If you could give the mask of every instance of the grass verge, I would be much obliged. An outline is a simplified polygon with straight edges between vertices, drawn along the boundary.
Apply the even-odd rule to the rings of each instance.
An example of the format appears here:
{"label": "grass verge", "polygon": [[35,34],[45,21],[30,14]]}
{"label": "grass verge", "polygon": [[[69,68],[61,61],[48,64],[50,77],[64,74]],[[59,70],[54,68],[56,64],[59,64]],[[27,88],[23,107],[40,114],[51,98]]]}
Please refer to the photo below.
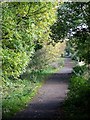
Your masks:
{"label": "grass verge", "polygon": [[42,85],[47,77],[51,75],[53,73],[57,71],[58,69],[51,67],[50,67],[45,70],[41,72],[35,72],[31,74],[30,73],[26,73],[21,76],[22,77],[16,80],[14,79],[15,80],[11,79],[6,79],[2,81],[3,83],[3,92],[4,94],[3,93],[2,104],[2,114],[3,120],[5,120],[11,118],[13,115],[14,117],[14,114],[21,110],[25,108],[32,98],[34,97],[38,90]]}

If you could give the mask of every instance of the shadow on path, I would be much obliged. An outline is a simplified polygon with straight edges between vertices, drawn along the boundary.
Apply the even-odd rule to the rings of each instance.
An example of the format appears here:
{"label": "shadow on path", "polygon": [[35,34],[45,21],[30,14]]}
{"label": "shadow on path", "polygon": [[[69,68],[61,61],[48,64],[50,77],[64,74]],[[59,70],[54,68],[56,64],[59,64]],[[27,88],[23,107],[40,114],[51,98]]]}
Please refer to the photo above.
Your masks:
{"label": "shadow on path", "polygon": [[49,120],[56,120],[58,113],[58,109],[62,104],[62,103],[64,100],[65,99],[68,88],[68,82],[70,78],[72,70],[72,66],[73,66],[71,61],[70,58],[67,58],[65,61],[65,66],[58,72],[50,76],[45,83],[39,90],[37,95],[35,96],[31,102],[27,107],[26,109],[16,114],[12,119],[13,120],[25,120],[23,119],[29,120],[27,119],[32,120],[44,120],[42,119]]}

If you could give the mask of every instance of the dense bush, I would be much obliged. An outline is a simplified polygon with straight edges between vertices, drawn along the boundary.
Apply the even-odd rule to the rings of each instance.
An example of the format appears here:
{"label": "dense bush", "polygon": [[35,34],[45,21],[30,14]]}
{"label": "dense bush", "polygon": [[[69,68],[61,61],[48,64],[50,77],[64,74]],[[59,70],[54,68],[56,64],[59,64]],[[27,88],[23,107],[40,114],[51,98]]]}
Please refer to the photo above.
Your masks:
{"label": "dense bush", "polygon": [[55,7],[57,3],[55,2],[56,3],[47,2],[49,3],[43,2],[3,2],[2,5],[2,49],[3,63],[2,61],[3,69],[3,77],[13,77],[15,78],[25,71],[25,69],[30,61],[31,59],[31,58],[35,52],[36,49],[40,49],[40,47],[36,47],[37,45],[37,43],[42,46],[42,44],[49,41],[50,26],[55,20],[55,12],[56,8]]}
{"label": "dense bush", "polygon": [[[65,112],[64,110],[65,114],[64,112],[65,116],[65,119],[70,120],[83,120],[87,119],[86,120],[90,119],[89,113],[90,109],[90,81],[83,76],[83,73],[84,72],[83,70],[85,70],[85,66],[81,67],[77,66],[79,67],[75,67],[75,69],[74,67],[75,73],[79,73],[78,72],[81,74],[78,76],[76,75],[78,74],[74,74],[72,77],[70,81],[69,88],[70,91],[68,92],[66,102],[65,100],[64,108]],[[82,73],[82,74],[78,71],[82,71],[80,70],[82,69],[83,72]]]}
{"label": "dense bush", "polygon": [[2,66],[4,77],[7,76],[8,77],[12,76],[17,77],[18,76],[23,72],[24,72],[29,60],[29,56],[27,56],[26,52],[17,52],[17,53],[11,50],[5,49],[3,49],[2,52],[3,52],[2,57],[3,55],[3,66]]}
{"label": "dense bush", "polygon": [[[38,75],[33,77],[35,78],[30,78],[29,74],[28,76],[24,76],[23,80],[19,79],[15,81],[16,80],[9,80],[11,79],[4,80],[3,78],[3,88],[2,101],[3,99],[2,106],[2,114],[3,120],[5,120],[11,117],[17,112],[26,107],[28,102],[30,102],[30,101],[34,95],[35,95],[37,90],[41,85],[41,79],[42,81],[45,76],[40,76]],[[35,82],[32,81],[37,81]]]}
{"label": "dense bush", "polygon": [[88,69],[86,65],[81,66],[77,65],[77,66],[73,68],[73,73],[80,76],[81,75],[82,75],[88,71]]}

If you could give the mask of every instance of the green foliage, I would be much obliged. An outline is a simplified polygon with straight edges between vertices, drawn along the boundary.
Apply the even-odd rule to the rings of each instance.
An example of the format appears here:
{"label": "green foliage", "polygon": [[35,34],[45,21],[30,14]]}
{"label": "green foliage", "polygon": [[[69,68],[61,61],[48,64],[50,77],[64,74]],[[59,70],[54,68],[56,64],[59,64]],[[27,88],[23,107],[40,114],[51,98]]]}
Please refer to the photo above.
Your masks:
{"label": "green foliage", "polygon": [[3,71],[3,75],[4,79],[7,75],[7,77],[11,77],[11,76],[15,77],[19,76],[22,72],[23,71],[25,71],[25,69],[28,63],[29,58],[25,52],[19,52],[15,53],[14,51],[6,49],[5,50],[3,49],[2,51],[3,55],[2,53],[3,60],[2,64],[4,65],[2,67]]}
{"label": "green foliage", "polygon": [[37,47],[41,45],[42,46],[42,43],[45,42],[49,41],[50,25],[52,25],[55,20],[55,12],[56,8],[54,7],[58,4],[55,2],[56,3],[47,2],[49,3],[43,2],[2,2],[2,24],[2,47],[3,63],[3,74],[4,78],[7,77],[14,77],[14,78],[18,77],[21,73],[25,72],[25,69],[30,61],[31,61],[31,58],[35,52],[36,49],[40,49],[41,47]]}
{"label": "green foliage", "polygon": [[27,105],[28,101],[29,103],[30,101],[37,92],[38,88],[40,88],[43,83],[44,80],[50,75],[56,71],[57,70],[52,68],[52,67],[48,67],[50,68],[44,69],[45,70],[39,73],[37,70],[35,73],[35,71],[31,73],[28,71],[24,73],[21,77],[21,79],[19,78],[18,80],[14,79],[15,80],[11,79],[4,79],[2,80],[3,86],[2,101],[3,99],[2,106],[2,110],[3,120],[10,119],[8,118],[13,117],[13,115],[22,109],[24,109]]}
{"label": "green foliage", "polygon": [[52,34],[51,35],[54,40],[57,39],[55,40],[59,40],[67,36],[67,33],[71,31],[69,30],[72,29],[72,30],[78,28],[76,27],[84,23],[88,25],[88,26],[90,25],[86,22],[89,21],[86,19],[89,19],[89,13],[88,15],[89,11],[89,6],[90,2],[86,3],[82,2],[78,3],[80,2],[65,2],[67,3],[60,4],[57,11],[57,20],[51,27]]}
{"label": "green foliage", "polygon": [[66,37],[70,38],[69,39],[69,41],[68,41],[72,51],[75,53],[77,51],[78,51],[76,55],[80,58],[78,59],[85,61],[86,63],[90,63],[90,41],[89,43],[90,37],[90,14],[89,16],[90,9],[89,11],[90,6],[90,2],[84,3],[86,2],[66,2],[68,3],[63,3],[62,5],[60,4],[58,9],[57,12],[57,20],[51,27],[52,34],[51,35],[51,39],[52,37],[55,42],[61,41]]}
{"label": "green foliage", "polygon": [[86,71],[88,70],[86,66],[87,65],[79,66],[79,65],[73,68],[73,72],[76,76],[77,74],[82,76],[85,72]]}
{"label": "green foliage", "polygon": [[[62,59],[60,55],[64,52],[65,47],[65,43],[56,43],[58,44],[55,43],[54,47],[51,43],[50,45],[44,44],[44,47],[41,49],[37,50],[32,58],[32,60],[29,65],[27,69],[27,71],[30,70],[32,72],[33,71],[37,72],[38,70],[39,72],[44,70],[45,69],[49,68],[47,67],[52,67],[55,62],[56,62],[57,65],[58,61],[60,61],[62,63],[59,65],[61,65],[62,68],[63,63],[62,62]],[[57,66],[56,68],[60,67],[60,66]]]}
{"label": "green foliage", "polygon": [[19,79],[15,81],[9,79],[5,80],[3,80],[3,94],[4,92],[3,96],[2,101],[3,99],[2,107],[2,111],[3,119],[7,119],[12,116],[18,111],[24,108],[31,99],[35,94],[38,87],[40,87],[41,84],[39,80],[38,79],[36,83],[32,82],[31,82],[30,78],[26,77],[27,78],[22,80],[20,79]]}
{"label": "green foliage", "polygon": [[[2,97],[3,103],[2,101],[3,109],[3,119],[7,119],[8,117],[12,116],[18,111],[25,107],[27,103],[35,94],[37,89],[41,84],[44,78],[48,75],[49,75],[50,71],[55,71],[56,69],[52,67],[50,63],[55,62],[59,59],[60,59],[60,54],[64,51],[65,45],[65,44],[56,44],[52,45],[51,43],[53,43],[49,35],[51,33],[50,28],[51,25],[55,22],[56,16],[55,11],[56,13],[56,8],[57,2],[5,2],[1,2],[2,6],[2,41],[1,39],[2,45],[2,57],[3,81],[2,79],[3,87],[3,99]],[[59,65],[62,66],[62,63]],[[63,45],[63,49],[61,46]]]}
{"label": "green foliage", "polygon": [[[90,93],[90,81],[84,78],[83,75],[83,71],[81,75],[82,76],[79,76],[73,75],[70,81],[69,87],[69,91],[67,95],[67,98],[64,104],[64,111],[65,119],[70,120],[86,120],[84,119],[88,120],[90,117],[89,118],[90,104],[90,95],[89,97]],[[75,69],[74,67],[75,72],[81,71],[81,68],[80,67],[76,67]]]}

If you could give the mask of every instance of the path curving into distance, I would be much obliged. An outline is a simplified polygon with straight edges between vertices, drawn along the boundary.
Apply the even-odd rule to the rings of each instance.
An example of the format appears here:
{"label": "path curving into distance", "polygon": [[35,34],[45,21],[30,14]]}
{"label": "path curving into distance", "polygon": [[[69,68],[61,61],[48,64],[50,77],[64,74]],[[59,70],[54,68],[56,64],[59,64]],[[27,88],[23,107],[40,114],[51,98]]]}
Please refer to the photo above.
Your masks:
{"label": "path curving into distance", "polygon": [[20,112],[15,115],[11,120],[25,120],[23,119],[28,120],[44,120],[42,119],[49,120],[56,120],[58,114],[58,110],[62,104],[62,103],[64,100],[65,99],[68,88],[68,82],[70,78],[72,70],[73,65],[71,60],[70,58],[66,58],[65,60],[65,64],[63,68],[59,71],[56,73],[55,73],[49,77],[45,83],[39,90],[36,96],[35,96],[27,107],[27,108]]}

